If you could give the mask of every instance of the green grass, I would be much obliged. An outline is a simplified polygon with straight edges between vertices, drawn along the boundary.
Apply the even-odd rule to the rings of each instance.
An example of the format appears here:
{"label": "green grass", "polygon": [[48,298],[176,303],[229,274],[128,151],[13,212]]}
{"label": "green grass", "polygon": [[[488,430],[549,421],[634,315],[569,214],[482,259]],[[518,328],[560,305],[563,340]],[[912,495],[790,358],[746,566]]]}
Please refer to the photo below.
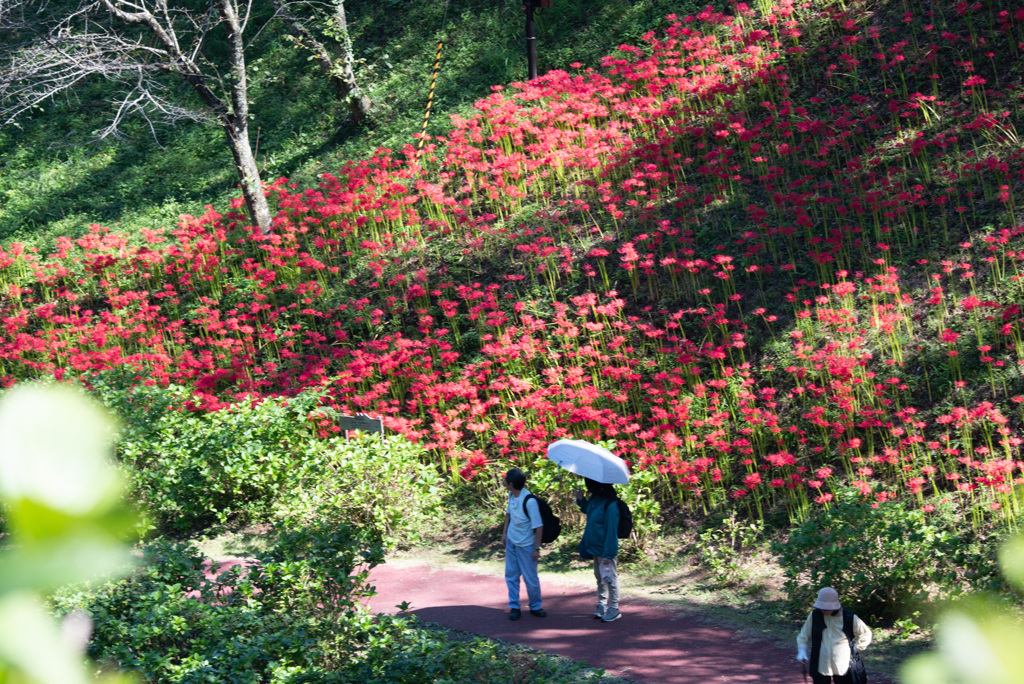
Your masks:
{"label": "green grass", "polygon": [[[91,82],[0,132],[0,242],[21,241],[46,247],[59,235],[79,236],[93,222],[131,232],[143,228],[173,227],[181,214],[198,214],[207,203],[223,210],[231,198],[241,196],[230,155],[218,126],[193,122],[153,131],[138,120],[125,125],[123,139],[97,142],[94,134],[109,122],[110,105],[104,101],[106,82]],[[345,160],[362,158],[377,147],[397,148],[415,142],[413,135],[421,129],[430,79],[446,5],[422,0],[347,0],[346,7],[358,63],[357,79],[378,105],[371,126],[354,128],[315,65],[282,39],[283,27],[272,22],[249,53],[252,142],[265,183],[284,176],[304,187],[314,187],[318,174],[338,168]],[[524,13],[517,1],[451,0],[447,7],[445,42],[429,130],[432,136],[446,132],[451,113],[468,113],[474,101],[491,93],[491,85],[526,79]],[[663,15],[699,7],[697,2],[680,3],[663,0],[562,0],[537,14],[539,70],[566,69],[575,61],[591,67],[614,48],[661,24]],[[185,102],[193,97],[180,83],[170,86]]]}

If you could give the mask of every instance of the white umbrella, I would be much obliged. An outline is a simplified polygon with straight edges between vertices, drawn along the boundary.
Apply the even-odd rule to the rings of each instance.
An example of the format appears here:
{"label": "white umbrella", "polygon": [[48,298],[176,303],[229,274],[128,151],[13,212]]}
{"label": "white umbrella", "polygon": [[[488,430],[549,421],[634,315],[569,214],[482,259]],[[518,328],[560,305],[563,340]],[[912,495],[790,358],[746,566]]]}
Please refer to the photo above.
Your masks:
{"label": "white umbrella", "polygon": [[602,483],[613,484],[626,484],[629,479],[629,469],[624,461],[603,447],[579,440],[560,439],[547,447],[547,455],[549,459],[568,471]]}

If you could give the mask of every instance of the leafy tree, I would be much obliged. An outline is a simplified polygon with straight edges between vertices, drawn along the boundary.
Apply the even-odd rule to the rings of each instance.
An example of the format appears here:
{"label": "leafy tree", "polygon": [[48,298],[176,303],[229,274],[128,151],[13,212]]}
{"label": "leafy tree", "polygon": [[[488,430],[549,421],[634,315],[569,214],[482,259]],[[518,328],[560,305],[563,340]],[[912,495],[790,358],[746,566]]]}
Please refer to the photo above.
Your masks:
{"label": "leafy tree", "polygon": [[302,2],[284,2],[280,0],[273,0],[278,13],[285,21],[296,44],[310,52],[311,57],[328,77],[340,101],[346,104],[356,124],[364,123],[372,106],[371,100],[357,84],[354,71],[355,58],[346,15],[344,0],[331,0],[327,4]]}

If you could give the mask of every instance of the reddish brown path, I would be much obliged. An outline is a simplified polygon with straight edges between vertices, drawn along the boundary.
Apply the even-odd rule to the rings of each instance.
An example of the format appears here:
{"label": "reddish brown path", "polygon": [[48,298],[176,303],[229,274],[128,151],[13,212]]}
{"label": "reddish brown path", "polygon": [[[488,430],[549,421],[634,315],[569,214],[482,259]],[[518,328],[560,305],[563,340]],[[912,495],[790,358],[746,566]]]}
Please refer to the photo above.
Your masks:
{"label": "reddish brown path", "polygon": [[[408,601],[412,612],[425,621],[558,654],[605,669],[608,674],[638,681],[662,684],[708,684],[713,683],[802,684],[803,679],[794,658],[795,646],[787,648],[719,626],[713,626],[696,616],[662,607],[649,601],[622,596],[620,621],[605,624],[592,618],[596,594],[593,587],[541,580],[547,618],[535,618],[525,611],[517,623],[507,619],[506,591],[503,577],[445,568],[433,569],[426,565],[402,567],[385,564],[372,570],[371,581],[378,593],[368,603],[373,612],[396,614],[402,601]],[[874,674],[871,684],[892,684],[889,680]]]}

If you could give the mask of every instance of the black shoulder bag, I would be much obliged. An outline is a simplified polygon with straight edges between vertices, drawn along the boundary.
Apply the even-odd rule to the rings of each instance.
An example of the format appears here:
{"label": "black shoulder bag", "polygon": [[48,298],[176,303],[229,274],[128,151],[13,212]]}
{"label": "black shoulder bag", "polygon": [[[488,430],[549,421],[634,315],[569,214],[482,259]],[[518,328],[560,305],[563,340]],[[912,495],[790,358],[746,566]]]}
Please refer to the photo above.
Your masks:
{"label": "black shoulder bag", "polygon": [[[854,684],[866,684],[868,680],[866,670],[859,652],[854,646],[853,621],[854,615],[850,610],[843,608],[843,632],[847,638],[850,651],[850,666],[848,672]],[[824,612],[815,608],[812,612],[812,639],[810,656],[810,667],[816,671],[820,660],[821,636],[824,629]]]}
{"label": "black shoulder bag", "polygon": [[853,626],[854,614],[850,610],[843,608],[843,630],[847,638],[851,653],[849,673],[853,684],[866,684],[868,680],[866,670],[859,652],[854,645],[853,638],[854,640]]}

